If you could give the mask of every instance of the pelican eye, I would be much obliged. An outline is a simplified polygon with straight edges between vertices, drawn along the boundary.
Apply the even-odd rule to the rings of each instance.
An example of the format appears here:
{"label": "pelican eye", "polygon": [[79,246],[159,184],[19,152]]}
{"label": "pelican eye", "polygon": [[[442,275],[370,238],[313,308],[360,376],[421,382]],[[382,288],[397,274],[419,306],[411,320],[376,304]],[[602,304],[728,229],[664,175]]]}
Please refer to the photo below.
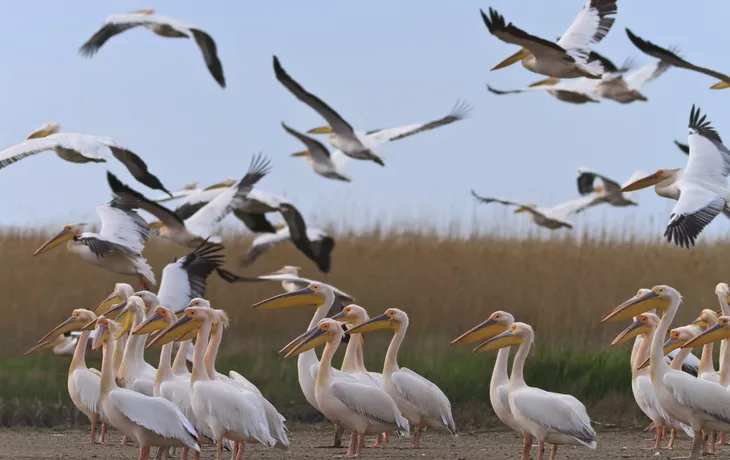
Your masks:
{"label": "pelican eye", "polygon": [[71,226],[66,225],[64,228],[64,231],[71,231]]}

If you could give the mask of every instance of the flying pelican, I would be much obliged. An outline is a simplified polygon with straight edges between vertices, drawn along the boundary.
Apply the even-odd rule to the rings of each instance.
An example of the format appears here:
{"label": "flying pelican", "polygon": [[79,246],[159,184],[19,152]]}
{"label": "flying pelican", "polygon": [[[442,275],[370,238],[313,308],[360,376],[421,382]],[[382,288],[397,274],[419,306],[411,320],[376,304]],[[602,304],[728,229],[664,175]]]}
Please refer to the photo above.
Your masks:
{"label": "flying pelican", "polygon": [[101,220],[101,229],[99,233],[83,232],[88,224],[82,223],[68,225],[57,235],[42,245],[33,255],[36,256],[67,242],[67,250],[78,255],[85,262],[123,275],[136,275],[144,288],[155,284],[155,278],[151,267],[141,255],[149,235],[149,225],[134,210],[139,205],[133,200],[117,198],[95,209]]}
{"label": "flying pelican", "polygon": [[222,65],[217,53],[217,48],[216,44],[210,35],[199,28],[185,24],[173,19],[157,15],[154,9],[148,8],[128,13],[112,15],[105,20],[104,24],[78,51],[85,57],[93,57],[109,39],[127,30],[140,26],[146,28],[159,36],[170,38],[194,38],[203,55],[207,67],[213,77],[223,89],[226,85]]}
{"label": "flying pelican", "polygon": [[255,184],[265,176],[270,170],[269,161],[261,155],[252,158],[248,172],[238,183],[227,189],[184,221],[172,211],[154,201],[149,199],[122,183],[112,174],[108,173],[108,182],[115,195],[136,201],[140,209],[144,210],[154,215],[159,221],[151,224],[151,228],[159,228],[160,236],[170,239],[178,244],[188,247],[197,247],[206,240],[218,240],[211,237],[220,221],[224,218],[234,209],[240,206],[240,202],[245,198]]}
{"label": "flying pelican", "polygon": [[[524,442],[522,460],[530,460],[530,452],[532,445],[532,435],[518,424],[511,411],[509,401],[509,388],[510,380],[508,372],[508,363],[510,351],[510,347],[504,347],[499,350],[490,382],[490,401],[495,414],[504,424],[524,437]],[[485,321],[474,327],[452,341],[451,345],[471,343],[491,338],[503,333],[511,327],[514,322],[514,317],[509,313],[502,311],[496,311]]]}
{"label": "flying pelican", "polygon": [[[703,430],[730,431],[730,402],[727,398],[727,390],[717,384],[692,377],[683,372],[670,369],[663,358],[664,337],[682,302],[682,297],[678,291],[668,286],[660,285],[654,287],[648,294],[630,299],[612,310],[602,318],[602,322],[640,313],[655,308],[661,308],[664,312],[653,338],[650,355],[650,372],[653,386],[661,405],[670,416],[690,426],[695,434],[690,458],[697,459],[702,457]],[[686,343],[683,347],[693,347],[705,343],[699,337],[708,338],[704,334]]]}
{"label": "flying pelican", "polygon": [[161,203],[178,199],[182,199],[179,205],[174,211],[180,218],[184,219],[191,216],[207,203],[211,201],[226,189],[234,185],[238,181],[233,178],[228,178],[223,181],[204,188],[198,188],[198,182],[185,185],[182,189],[173,192],[171,196],[162,195],[154,198],[154,201]]}
{"label": "flying pelican", "polygon": [[[633,197],[633,193],[621,191],[622,185],[611,179],[603,175],[581,167],[578,171],[577,184],[579,193],[584,196],[594,193],[597,200],[601,201],[616,207],[635,206],[639,204]],[[623,185],[628,185],[641,178],[647,175],[641,171],[636,171]],[[595,184],[596,179],[600,179],[601,183]]]}
{"label": "flying pelican", "polygon": [[[101,420],[99,403],[100,393],[100,373],[95,369],[87,368],[85,358],[86,347],[93,331],[81,331],[78,339],[74,341],[75,347],[69,368],[67,384],[70,398],[79,411],[88,417],[91,424],[90,441],[81,444],[104,444],[106,429],[105,423]],[[83,309],[76,309],[68,319],[55,328],[40,341],[40,346],[55,338],[64,337],[67,332],[75,332],[97,318],[93,312]],[[102,423],[102,430],[99,440],[96,439],[97,423]],[[37,350],[30,349],[26,354]]]}
{"label": "flying pelican", "polygon": [[422,431],[425,426],[454,435],[456,434],[456,428],[451,411],[451,405],[445,394],[433,383],[407,368],[400,368],[397,362],[397,355],[406,333],[409,323],[408,315],[404,311],[394,308],[390,308],[380,315],[360,325],[345,331],[348,335],[386,329],[395,331],[387,352],[383,369],[383,390],[392,397],[402,414],[414,425],[415,435],[412,448],[419,448]]}
{"label": "flying pelican", "polygon": [[538,81],[522,89],[508,90],[499,90],[487,84],[487,90],[494,94],[499,95],[517,94],[534,91],[544,91],[561,101],[574,104],[597,103],[601,100],[592,93],[595,87],[595,80],[582,78],[561,80],[561,79],[550,77],[550,78]]}
{"label": "flying pelican", "polygon": [[504,42],[521,46],[519,51],[495,66],[492,70],[500,69],[521,61],[524,67],[533,72],[556,78],[575,78],[580,77],[599,78],[604,70],[599,60],[589,60],[590,45],[599,43],[609,31],[615,20],[614,16],[617,12],[617,0],[589,0],[568,29],[556,43],[529,34],[511,24],[506,23],[503,16],[490,7],[489,16],[480,10],[482,18],[490,33]]}
{"label": "flying pelican", "polygon": [[356,382],[332,378],[332,358],[345,334],[339,322],[331,319],[323,319],[313,331],[307,331],[295,347],[286,354],[285,358],[294,356],[326,343],[316,380],[315,397],[323,414],[330,420],[338,423],[353,434],[347,456],[359,457],[362,453],[366,434],[379,434],[388,431],[398,431],[406,433],[410,430],[408,421],[402,416],[393,398],[376,385],[369,385]]}
{"label": "flying pelican", "polygon": [[316,96],[308,92],[285,71],[276,56],[273,56],[273,63],[275,74],[278,81],[284,86],[298,99],[313,109],[326,120],[333,132],[329,138],[329,143],[349,157],[362,160],[372,160],[383,167],[384,163],[374,151],[377,145],[371,143],[370,139],[355,132],[351,125],[329,106]]}
{"label": "flying pelican", "polygon": [[144,161],[133,152],[112,139],[107,137],[74,133],[60,132],[60,124],[51,122],[32,132],[26,140],[0,151],[0,170],[25,158],[46,151],[53,151],[62,159],[73,163],[104,162],[108,161],[101,153],[106,147],[124,165],[136,180],[153,189],[169,193],[157,177],[148,171],[148,167]]}
{"label": "flying pelican", "polygon": [[[348,182],[352,180],[348,177],[343,175],[339,170],[344,164],[344,160],[337,162],[337,156],[331,155],[327,147],[317,140],[311,137],[292,129],[282,122],[282,126],[285,131],[303,143],[307,148],[301,155],[305,156],[308,164],[316,173],[326,178]],[[293,154],[300,157],[300,152]]]}
{"label": "flying pelican", "polygon": [[683,59],[677,55],[676,50],[662,48],[654,44],[635,35],[632,31],[627,28],[626,32],[629,38],[634,45],[643,52],[664,62],[672,66],[686,69],[705,74],[723,81],[713,86],[713,89],[727,88],[730,84],[730,76],[721,73],[707,68],[697,66]]}
{"label": "flying pelican", "polygon": [[603,98],[610,99],[618,103],[627,104],[637,101],[647,101],[648,99],[641,92],[644,86],[664,74],[671,66],[669,62],[660,60],[653,63],[643,66],[632,72],[624,73],[612,73],[604,74],[603,78],[595,84],[594,93]]}
{"label": "flying pelican", "polygon": [[571,215],[576,214],[600,202],[596,197],[592,196],[583,197],[549,208],[541,208],[536,205],[519,203],[498,198],[491,198],[479,196],[472,189],[472,195],[481,203],[487,204],[494,202],[508,206],[517,206],[515,213],[529,212],[535,224],[552,230],[562,228],[573,229],[574,223],[566,219]]}
{"label": "flying pelican", "polygon": [[95,350],[103,346],[103,353],[100,388],[100,405],[105,421],[138,442],[140,450],[139,460],[148,460],[151,446],[189,447],[199,453],[200,449],[196,441],[197,435],[195,429],[175,405],[163,398],[146,396],[117,386],[113,370],[113,361],[115,336],[119,331],[120,326],[102,315],[96,322],[96,333],[92,346]]}
{"label": "flying pelican", "polygon": [[257,442],[271,448],[277,443],[270,435],[267,424],[265,410],[256,393],[232,386],[218,379],[211,379],[205,367],[204,358],[213,322],[227,322],[227,318],[222,310],[212,310],[207,300],[195,298],[190,303],[183,316],[156,336],[154,340],[148,344],[148,348],[157,343],[162,345],[174,339],[174,333],[186,334],[197,329],[197,337],[194,348],[192,376],[190,382],[190,394],[192,406],[197,419],[208,425],[213,432],[217,448],[217,460],[222,460],[223,441],[228,438],[235,443],[242,443],[236,453],[236,460],[243,458],[245,442]]}
{"label": "flying pelican", "polygon": [[534,339],[533,329],[525,323],[514,322],[507,331],[488,340],[474,349],[474,352],[482,352],[514,346],[520,346],[514,358],[509,390],[509,400],[511,411],[517,423],[538,440],[538,460],[542,460],[545,442],[552,444],[551,459],[556,459],[558,445],[582,445],[591,449],[596,449],[596,435],[584,405],[573,396],[549,392],[526,385],[523,375],[524,364]]}

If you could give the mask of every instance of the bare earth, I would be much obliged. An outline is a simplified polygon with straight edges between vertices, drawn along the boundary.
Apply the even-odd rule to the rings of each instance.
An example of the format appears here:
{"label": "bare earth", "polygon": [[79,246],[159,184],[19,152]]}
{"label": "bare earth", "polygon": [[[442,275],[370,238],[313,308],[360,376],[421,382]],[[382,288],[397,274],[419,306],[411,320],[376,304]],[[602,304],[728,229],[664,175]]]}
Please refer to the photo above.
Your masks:
{"label": "bare earth", "polygon": [[[118,432],[110,431],[107,445],[83,446],[78,444],[87,439],[88,432],[80,429],[4,429],[0,430],[0,458],[27,459],[136,459],[139,451],[133,446],[122,447],[118,445],[121,438]],[[365,449],[364,457],[370,459],[414,459],[419,458],[464,460],[501,459],[519,459],[521,451],[521,440],[513,433],[500,431],[471,434],[460,434],[457,439],[433,433],[425,433],[422,442],[422,449],[415,451],[410,448],[410,439],[396,439],[385,447]],[[599,447],[595,452],[582,448],[562,447],[559,451],[558,459],[589,459],[593,460],[614,459],[665,459],[689,454],[690,441],[685,437],[677,441],[677,449],[669,453],[665,451],[658,454],[640,449],[652,444],[645,440],[647,432],[610,430],[599,433]],[[257,446],[247,446],[245,459],[317,459],[344,458],[347,449],[326,448],[332,441],[332,430],[323,428],[319,429],[304,428],[294,429],[290,435],[291,447],[289,453]],[[215,451],[204,447],[202,459],[215,459]],[[730,446],[721,449],[720,458],[730,454]]]}

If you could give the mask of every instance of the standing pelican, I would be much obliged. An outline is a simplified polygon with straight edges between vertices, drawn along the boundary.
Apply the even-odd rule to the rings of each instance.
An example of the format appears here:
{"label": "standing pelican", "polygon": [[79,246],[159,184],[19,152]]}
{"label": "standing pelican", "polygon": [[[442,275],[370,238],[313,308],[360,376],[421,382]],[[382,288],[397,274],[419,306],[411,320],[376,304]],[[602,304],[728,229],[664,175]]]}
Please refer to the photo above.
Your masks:
{"label": "standing pelican", "polygon": [[348,335],[385,329],[394,330],[394,335],[387,352],[383,369],[383,390],[392,397],[402,414],[414,425],[415,435],[412,448],[419,448],[422,431],[426,426],[436,430],[456,435],[456,428],[451,411],[451,405],[445,394],[433,383],[407,368],[400,368],[397,361],[398,352],[403,341],[409,324],[408,315],[402,310],[391,308],[367,322],[348,330]]}
{"label": "standing pelican", "polygon": [[498,198],[489,198],[478,195],[472,189],[472,195],[477,199],[479,203],[487,204],[495,202],[507,206],[517,206],[515,213],[527,212],[531,215],[533,222],[537,225],[553,230],[561,228],[565,228],[572,229],[575,224],[567,219],[571,215],[576,214],[600,202],[596,197],[592,196],[583,197],[549,208],[543,208],[533,204],[529,204],[519,203]]}
{"label": "standing pelican", "polygon": [[[282,122],[281,124],[285,131],[297,139],[305,145],[307,149],[300,154],[305,156],[308,165],[318,174],[326,178],[347,182],[352,180],[339,171],[344,162],[337,162],[337,156],[331,155],[327,147],[315,139],[291,128]],[[299,152],[295,155],[300,156]]]}
{"label": "standing pelican", "polygon": [[[121,386],[149,396],[153,396],[156,371],[155,367],[147,363],[144,358],[144,348],[147,334],[136,334],[129,337],[125,346],[121,363],[116,376],[117,383]],[[147,319],[147,307],[141,297],[133,295],[123,305],[122,310],[116,319],[121,326],[118,336],[126,334],[135,329]]]}
{"label": "standing pelican", "polygon": [[154,9],[148,8],[124,14],[112,15],[105,20],[104,24],[78,51],[85,57],[93,57],[105,43],[112,37],[130,29],[141,26],[162,37],[171,38],[194,38],[203,55],[207,67],[213,77],[223,89],[226,85],[221,62],[218,56],[216,44],[210,35],[197,27],[186,25],[176,20],[157,15]]}
{"label": "standing pelican", "polygon": [[[584,196],[594,192],[597,200],[601,201],[616,207],[634,206],[639,204],[634,198],[632,193],[621,191],[622,186],[615,181],[603,175],[581,167],[578,171],[577,185],[579,193]],[[636,171],[623,185],[627,185],[647,175],[641,171]],[[595,185],[596,179],[600,179],[601,183]]]}
{"label": "standing pelican", "polygon": [[314,94],[308,92],[285,71],[276,56],[273,56],[273,63],[275,74],[278,81],[284,86],[299,100],[309,106],[325,119],[333,131],[329,138],[329,143],[349,157],[362,160],[371,160],[384,167],[383,162],[375,152],[376,145],[370,139],[355,132],[351,125],[346,121],[335,111]]}
{"label": "standing pelican", "polygon": [[149,235],[149,225],[133,210],[138,207],[135,201],[117,198],[104,205],[97,207],[96,211],[102,221],[100,233],[84,232],[87,224],[83,223],[68,225],[57,235],[42,245],[33,255],[39,255],[66,242],[68,251],[77,254],[85,262],[120,274],[137,276],[144,289],[156,283],[151,267],[141,255]]}
{"label": "standing pelican", "polygon": [[611,28],[615,20],[613,16],[617,13],[617,0],[589,0],[565,33],[558,39],[557,43],[528,34],[511,23],[506,23],[503,16],[490,7],[489,17],[481,10],[482,18],[490,33],[506,43],[518,45],[522,48],[516,53],[495,66],[492,70],[500,69],[521,61],[524,67],[533,72],[556,78],[575,78],[580,77],[599,78],[604,69],[599,60],[589,60],[590,45],[598,43],[604,38]]}

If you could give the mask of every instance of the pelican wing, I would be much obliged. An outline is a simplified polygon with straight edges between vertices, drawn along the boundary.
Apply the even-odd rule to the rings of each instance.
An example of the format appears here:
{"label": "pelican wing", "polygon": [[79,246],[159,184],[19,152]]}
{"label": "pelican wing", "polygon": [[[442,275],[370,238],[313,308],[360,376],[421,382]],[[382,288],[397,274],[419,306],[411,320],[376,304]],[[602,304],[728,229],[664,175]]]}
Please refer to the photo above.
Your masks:
{"label": "pelican wing", "polygon": [[689,157],[684,177],[706,182],[710,182],[725,187],[727,186],[727,178],[730,174],[730,151],[724,146],[718,133],[706,119],[706,115],[702,116],[699,108],[695,110],[693,105],[690,116],[688,141],[690,149]]}
{"label": "pelican wing", "polygon": [[0,169],[10,165],[27,157],[49,150],[58,149],[69,150],[91,162],[104,162],[106,161],[100,153],[103,144],[99,143],[97,137],[71,133],[58,133],[42,138],[28,139],[10,147],[0,151]]}
{"label": "pelican wing", "polygon": [[[335,246],[335,240],[331,236],[319,234],[316,239],[310,236],[312,250],[315,256],[314,260],[321,272],[327,273],[330,271],[331,259],[331,254]],[[309,229],[313,231],[317,229]]]}
{"label": "pelican wing", "polygon": [[173,195],[166,189],[158,178],[153,174],[149,172],[147,164],[137,155],[129,150],[115,145],[107,145],[113,154],[128,170],[136,180],[150,188],[163,191],[171,196]]}
{"label": "pelican wing", "polygon": [[247,228],[252,232],[257,233],[276,233],[276,229],[268,220],[265,214],[253,213],[246,212],[236,208],[233,213],[238,219],[242,221]]}
{"label": "pelican wing", "polygon": [[522,203],[515,202],[500,198],[483,197],[479,195],[472,189],[471,193],[473,197],[477,199],[478,202],[485,204],[494,203],[498,203],[506,206],[529,207]]}
{"label": "pelican wing", "polygon": [[664,377],[664,383],[673,394],[677,401],[681,404],[689,407],[696,411],[707,415],[719,421],[730,425],[730,392],[718,384],[693,377],[684,372],[675,371],[667,373]]}
{"label": "pelican wing", "polygon": [[581,195],[586,195],[594,191],[594,182],[596,178],[600,178],[603,183],[607,193],[618,193],[621,188],[621,185],[615,181],[597,173],[581,167],[578,171],[578,179],[577,177],[578,190]]}
{"label": "pelican wing", "polygon": [[100,383],[100,376],[85,368],[75,369],[72,375],[73,382],[75,387],[78,392],[81,404],[89,411],[95,413],[99,413]]}
{"label": "pelican wing", "polygon": [[260,390],[252,383],[242,375],[234,370],[229,370],[229,377],[244,388],[250,391],[261,394]]}
{"label": "pelican wing", "polygon": [[673,66],[683,68],[705,74],[726,82],[730,84],[730,76],[721,73],[707,68],[697,66],[681,58],[674,52],[668,49],[662,48],[652,43],[637,36],[627,28],[626,31],[629,38],[635,46],[645,53],[669,64]]}
{"label": "pelican wing", "polygon": [[196,188],[192,189],[186,188],[172,192],[170,195],[165,195],[159,196],[153,199],[155,201],[159,203],[165,202],[187,197],[198,190],[200,190]]}
{"label": "pelican wing", "polygon": [[584,6],[568,29],[557,42],[563,49],[578,50],[586,50],[591,43],[599,43],[606,35],[614,24],[615,18],[613,17],[617,12],[617,0],[589,0]]}
{"label": "pelican wing", "polygon": [[284,70],[276,56],[273,59],[275,73],[277,80],[281,83],[298,99],[309,106],[316,111],[326,120],[328,124],[336,133],[357,139],[353,129],[340,115],[315,95],[308,92],[298,83]]}
{"label": "pelican wing", "polygon": [[207,279],[214,270],[222,266],[224,262],[224,255],[220,252],[224,249],[222,245],[205,242],[185,256],[167,265],[162,271],[162,279],[158,293],[160,304],[171,309],[177,313],[183,310],[193,298],[205,296],[207,285]]}
{"label": "pelican wing", "polygon": [[630,90],[639,90],[649,82],[657,78],[666,72],[671,66],[667,61],[659,61],[642,67],[637,70],[626,75],[625,80]]}
{"label": "pelican wing", "polygon": [[552,217],[556,217],[562,219],[581,212],[588,208],[603,202],[594,196],[585,196],[583,197],[577,198],[544,210],[544,213]]}
{"label": "pelican wing", "polygon": [[307,148],[314,161],[318,163],[332,164],[329,150],[319,141],[311,137],[305,135],[289,127],[282,122],[281,125],[288,133],[301,141]]}
{"label": "pelican wing", "polygon": [[290,238],[296,247],[307,257],[311,260],[317,262],[317,256],[312,247],[312,243],[309,238],[306,224],[302,215],[293,205],[286,204],[281,206],[280,212],[287,224]]}
{"label": "pelican wing", "polygon": [[397,425],[402,431],[409,432],[409,423],[400,413],[393,399],[380,389],[372,386],[360,383],[341,380],[334,380],[331,385],[331,389],[334,396],[341,400],[349,409],[366,418],[374,424],[378,424]]}
{"label": "pelican wing", "polygon": [[586,410],[576,411],[574,406],[561,395],[544,391],[536,388],[523,389],[512,395],[511,402],[524,417],[536,424],[549,430],[573,437],[587,447],[596,448],[596,434],[591,426],[589,418],[584,415]]}
{"label": "pelican wing", "polygon": [[104,25],[85,43],[79,48],[79,53],[86,57],[91,57],[96,54],[103,45],[112,37],[132,28],[140,26],[154,23],[154,16],[133,13],[110,16],[106,21]]}
{"label": "pelican wing", "polygon": [[[695,377],[697,377],[699,371],[700,363],[700,359],[695,355],[690,353],[685,359],[682,365],[682,370],[687,373]],[[672,351],[667,356],[669,365],[674,360],[680,350],[678,349]]]}
{"label": "pelican wing", "polygon": [[193,36],[203,55],[207,67],[211,74],[221,87],[225,88],[226,85],[222,65],[217,53],[217,47],[215,42],[210,35],[199,29],[191,28],[189,29]]}
{"label": "pelican wing", "polygon": [[261,255],[273,248],[286,241],[290,238],[288,229],[284,229],[272,234],[269,233],[256,237],[253,241],[245,257],[240,263],[244,266],[249,266],[255,262]]}
{"label": "pelican wing", "polygon": [[521,46],[529,51],[538,58],[545,58],[553,60],[563,60],[574,61],[573,57],[567,54],[566,50],[558,44],[529,34],[513,25],[505,22],[504,17],[495,10],[490,8],[488,17],[484,12],[480,10],[484,22],[491,34],[495,36],[504,42]]}
{"label": "pelican wing", "polygon": [[393,373],[391,377],[394,386],[402,398],[409,402],[420,410],[427,416],[441,425],[452,434],[456,434],[456,428],[451,411],[451,405],[445,394],[441,391],[439,387],[411,370],[406,368],[402,368],[398,371]]}
{"label": "pelican wing", "polygon": [[694,246],[696,239],[701,232],[724,208],[726,204],[723,198],[701,186],[685,180],[678,200],[672,212],[664,234],[667,239],[682,247]]}
{"label": "pelican wing", "polygon": [[427,123],[415,124],[399,127],[370,131],[366,133],[368,137],[378,145],[397,140],[441,127],[466,118],[471,110],[471,107],[461,101],[457,101],[451,111],[445,116],[441,118]]}
{"label": "pelican wing", "polygon": [[193,215],[208,203],[224,192],[228,188],[215,188],[213,189],[197,190],[185,197],[175,210],[175,212],[183,221]]}
{"label": "pelican wing", "polygon": [[122,198],[116,198],[107,204],[97,207],[96,211],[101,221],[101,229],[98,236],[88,236],[93,234],[84,233],[78,238],[95,253],[101,256],[107,252],[121,252],[140,255],[149,236],[149,228],[146,222],[133,210],[137,208],[137,202]]}
{"label": "pelican wing", "polygon": [[174,212],[156,202],[151,200],[120,181],[115,175],[108,171],[107,176],[108,183],[113,193],[117,196],[135,203],[139,208],[153,215],[163,223],[167,228],[183,228],[184,224],[181,218]]}

